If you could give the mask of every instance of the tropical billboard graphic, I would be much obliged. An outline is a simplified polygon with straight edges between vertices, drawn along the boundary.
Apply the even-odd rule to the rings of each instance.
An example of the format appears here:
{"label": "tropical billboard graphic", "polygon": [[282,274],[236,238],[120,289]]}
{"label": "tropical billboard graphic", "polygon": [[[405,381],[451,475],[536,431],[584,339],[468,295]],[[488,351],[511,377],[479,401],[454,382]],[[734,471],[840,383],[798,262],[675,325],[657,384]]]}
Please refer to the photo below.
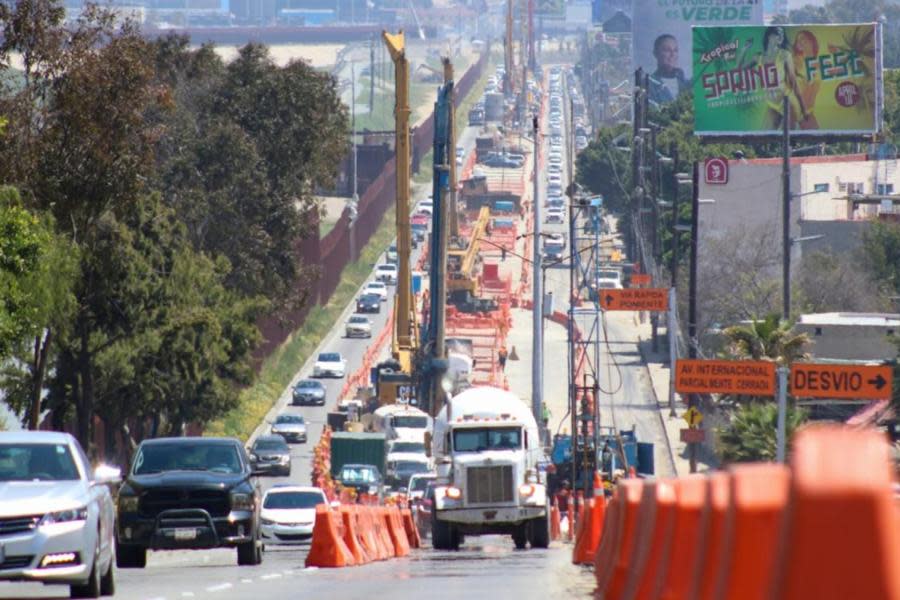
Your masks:
{"label": "tropical billboard graphic", "polygon": [[[882,101],[881,33],[878,24],[844,25],[790,25],[743,27],[694,27],[693,32],[693,84],[695,119],[695,134],[702,136],[747,135],[780,135],[785,117],[792,131],[801,135],[869,135],[880,130]],[[784,97],[788,98],[788,115],[784,114]]]}
{"label": "tropical billboard graphic", "polygon": [[634,71],[640,67],[650,76],[649,98],[652,103],[660,105],[673,101],[677,96],[691,89],[692,68],[691,45],[691,26],[763,25],[763,5],[761,0],[632,0],[632,46]]}

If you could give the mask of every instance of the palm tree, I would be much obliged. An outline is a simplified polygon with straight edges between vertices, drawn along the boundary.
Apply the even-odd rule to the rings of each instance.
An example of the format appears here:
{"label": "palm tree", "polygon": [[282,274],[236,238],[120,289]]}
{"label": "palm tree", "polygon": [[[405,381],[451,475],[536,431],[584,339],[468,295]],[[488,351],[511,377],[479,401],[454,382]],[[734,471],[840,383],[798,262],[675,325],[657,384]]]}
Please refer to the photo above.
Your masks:
{"label": "palm tree", "polygon": [[725,329],[724,334],[729,341],[725,353],[727,358],[734,360],[768,360],[776,362],[780,366],[788,366],[794,361],[808,358],[805,348],[811,341],[807,334],[794,332],[792,324],[786,321],[782,321],[777,313],[772,313],[761,319],[752,320],[750,324],[734,326]]}
{"label": "palm tree", "polygon": [[[719,431],[718,444],[718,452],[725,463],[742,462],[774,461],[776,457],[776,443],[777,407],[774,402],[758,403],[741,406],[732,416],[730,423]],[[789,408],[786,417],[786,432],[788,441],[792,438],[794,433],[806,420],[806,413],[803,409]]]}

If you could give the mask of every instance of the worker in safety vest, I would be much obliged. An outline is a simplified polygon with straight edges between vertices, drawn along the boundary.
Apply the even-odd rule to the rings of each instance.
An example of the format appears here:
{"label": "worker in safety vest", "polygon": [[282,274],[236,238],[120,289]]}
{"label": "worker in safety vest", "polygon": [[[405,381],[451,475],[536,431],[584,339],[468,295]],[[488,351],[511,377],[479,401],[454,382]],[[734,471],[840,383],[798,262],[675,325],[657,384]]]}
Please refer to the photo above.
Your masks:
{"label": "worker in safety vest", "polygon": [[498,352],[498,361],[501,371],[505,371],[505,365],[508,357],[508,353],[505,345],[502,345]]}

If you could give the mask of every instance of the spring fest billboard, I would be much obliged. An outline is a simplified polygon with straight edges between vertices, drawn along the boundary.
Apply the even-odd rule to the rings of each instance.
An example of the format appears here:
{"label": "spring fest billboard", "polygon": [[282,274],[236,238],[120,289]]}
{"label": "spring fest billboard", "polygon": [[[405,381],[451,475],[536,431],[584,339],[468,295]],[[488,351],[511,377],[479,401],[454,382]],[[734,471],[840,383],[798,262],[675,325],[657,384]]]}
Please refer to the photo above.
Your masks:
{"label": "spring fest billboard", "polygon": [[880,129],[883,98],[881,32],[877,23],[844,25],[793,25],[762,27],[694,27],[693,32],[693,84],[696,136],[748,135],[781,136],[785,94],[789,100],[788,123],[795,135],[861,136],[876,133]]}
{"label": "spring fest billboard", "polygon": [[633,69],[641,68],[650,75],[649,98],[655,104],[664,104],[673,100],[680,94],[691,89],[692,66],[691,47],[691,26],[763,25],[763,0],[632,0],[632,37]]}

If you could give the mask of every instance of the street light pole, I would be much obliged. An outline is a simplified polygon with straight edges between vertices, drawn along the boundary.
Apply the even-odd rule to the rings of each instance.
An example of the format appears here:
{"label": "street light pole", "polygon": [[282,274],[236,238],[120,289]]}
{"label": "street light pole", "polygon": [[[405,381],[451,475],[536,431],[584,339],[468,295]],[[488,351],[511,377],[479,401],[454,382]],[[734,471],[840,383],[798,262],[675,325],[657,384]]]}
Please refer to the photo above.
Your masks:
{"label": "street light pole", "polygon": [[790,107],[788,95],[785,94],[783,100],[782,133],[782,180],[783,188],[782,211],[783,273],[783,294],[782,319],[786,321],[790,319],[791,303],[790,276],[791,250],[790,225],[791,211],[790,207],[791,201],[790,158],[791,154],[789,113]]}
{"label": "street light pole", "polygon": [[[693,164],[692,185],[692,203],[690,261],[689,292],[689,322],[688,326],[689,338],[689,357],[693,359],[697,357],[697,275],[698,267],[697,263],[698,247],[699,212],[699,167],[696,160]],[[697,473],[697,443],[689,443],[689,460],[691,473]],[[688,404],[690,409],[697,405],[697,394],[690,394]]]}
{"label": "street light pole", "polygon": [[532,275],[533,297],[533,341],[532,364],[532,410],[536,421],[542,424],[543,362],[543,295],[541,271],[541,205],[539,197],[539,151],[540,147],[539,120],[537,114],[533,118],[533,159],[534,163],[533,182],[533,268]]}

